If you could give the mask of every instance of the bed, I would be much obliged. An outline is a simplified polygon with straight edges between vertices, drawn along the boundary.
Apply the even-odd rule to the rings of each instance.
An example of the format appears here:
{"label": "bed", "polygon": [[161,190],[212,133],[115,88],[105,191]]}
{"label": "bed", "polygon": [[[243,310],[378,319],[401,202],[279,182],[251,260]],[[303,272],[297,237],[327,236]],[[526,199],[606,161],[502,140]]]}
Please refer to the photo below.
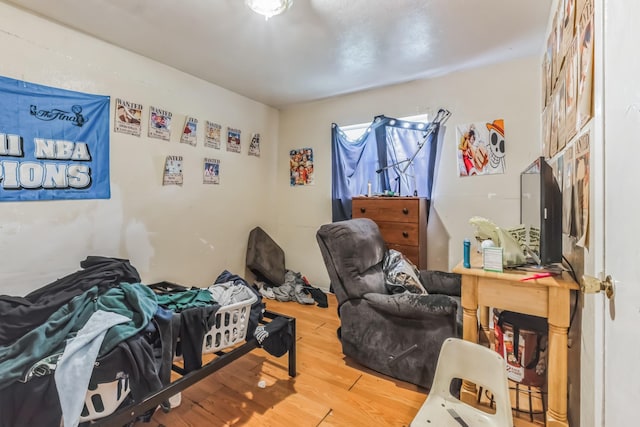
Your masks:
{"label": "bed", "polygon": [[[295,376],[295,318],[265,311],[259,294],[240,277],[225,270],[212,285],[218,293],[198,288],[190,288],[167,282],[145,285],[139,282],[139,276],[126,260],[97,257],[81,262],[82,270],[58,280],[23,297],[0,296],[0,378],[0,427],[58,426],[62,417],[67,425],[129,425],[137,421],[148,421],[157,408],[170,409],[170,398],[191,385],[258,347],[279,355],[289,354],[289,375]],[[83,357],[72,356],[66,351],[83,338],[91,320],[99,325],[110,316],[120,323],[104,328],[95,357],[84,360],[85,350],[78,351]],[[76,369],[72,363],[82,363],[80,371],[89,370],[88,387],[76,386],[84,381],[75,379]],[[206,352],[217,356],[202,366],[202,356]],[[228,295],[244,293],[247,298],[228,300]],[[179,373],[179,378],[171,382],[171,371]],[[265,340],[264,334],[253,334],[266,329],[270,331]],[[96,312],[105,316],[95,321]],[[67,417],[79,411],[79,418]],[[180,309],[172,304],[179,300]],[[216,295],[217,301],[206,295]]]}

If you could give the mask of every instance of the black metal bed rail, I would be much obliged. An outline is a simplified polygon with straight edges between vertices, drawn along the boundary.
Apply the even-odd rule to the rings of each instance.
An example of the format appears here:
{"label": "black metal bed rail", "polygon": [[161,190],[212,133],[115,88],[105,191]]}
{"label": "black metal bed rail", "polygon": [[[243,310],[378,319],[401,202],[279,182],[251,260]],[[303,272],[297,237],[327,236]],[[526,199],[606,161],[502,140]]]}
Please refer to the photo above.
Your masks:
{"label": "black metal bed rail", "polygon": [[[107,416],[91,422],[91,427],[108,427],[129,425],[139,417],[144,415],[150,410],[156,408],[171,397],[222,368],[260,346],[255,337],[251,337],[243,344],[230,350],[217,352],[218,357],[203,366],[199,369],[185,374],[180,378],[172,382],[158,391],[149,395],[143,400],[119,409]],[[296,333],[295,318],[266,310],[264,314],[264,318],[272,320],[278,317],[285,318],[291,333],[292,338],[287,352],[288,360],[288,374],[292,377],[296,377]],[[173,370],[179,373],[184,372],[181,368],[174,366]]]}

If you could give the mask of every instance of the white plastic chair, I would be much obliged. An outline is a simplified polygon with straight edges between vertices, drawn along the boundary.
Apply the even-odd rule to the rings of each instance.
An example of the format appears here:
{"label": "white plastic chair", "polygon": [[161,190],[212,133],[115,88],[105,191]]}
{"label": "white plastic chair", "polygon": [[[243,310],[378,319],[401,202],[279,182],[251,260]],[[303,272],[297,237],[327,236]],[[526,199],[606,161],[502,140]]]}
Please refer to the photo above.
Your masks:
{"label": "white plastic chair", "polygon": [[[412,422],[410,427],[421,427],[425,426],[434,427],[478,427],[482,426],[513,427],[513,420],[505,362],[499,354],[481,345],[455,338],[448,338],[443,344],[439,356],[432,388],[425,402]],[[450,393],[450,387],[451,381],[456,378],[467,380],[492,392],[496,408],[495,414],[489,414],[473,407],[461,401]]]}

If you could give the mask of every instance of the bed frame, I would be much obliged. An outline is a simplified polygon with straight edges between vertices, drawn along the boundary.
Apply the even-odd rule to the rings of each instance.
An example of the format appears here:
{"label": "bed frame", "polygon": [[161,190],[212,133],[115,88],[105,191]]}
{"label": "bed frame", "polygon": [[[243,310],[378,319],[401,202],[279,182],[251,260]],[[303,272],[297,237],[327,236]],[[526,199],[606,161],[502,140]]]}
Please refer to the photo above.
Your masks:
{"label": "bed frame", "polygon": [[[119,409],[107,416],[91,422],[91,427],[108,427],[133,425],[138,417],[143,415],[150,410],[161,405],[171,397],[255,349],[260,347],[255,337],[251,337],[245,343],[230,350],[223,350],[216,353],[217,357],[197,370],[187,373],[179,366],[173,365],[172,370],[183,376],[156,392],[148,396],[144,400]],[[290,329],[292,337],[287,353],[288,357],[288,372],[290,377],[296,377],[296,329],[295,318],[267,310],[264,314],[264,320],[260,323],[265,323],[279,317],[288,320],[287,324]]]}

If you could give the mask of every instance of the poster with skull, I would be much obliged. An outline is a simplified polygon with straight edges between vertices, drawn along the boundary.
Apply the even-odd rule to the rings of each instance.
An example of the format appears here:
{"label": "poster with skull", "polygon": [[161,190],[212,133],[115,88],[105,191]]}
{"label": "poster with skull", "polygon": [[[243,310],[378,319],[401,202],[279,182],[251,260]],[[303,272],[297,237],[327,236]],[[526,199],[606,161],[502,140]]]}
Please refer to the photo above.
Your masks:
{"label": "poster with skull", "polygon": [[457,147],[457,157],[459,176],[466,176],[496,174],[500,174],[505,172],[505,131],[503,119],[496,119],[491,121],[474,123],[456,126],[458,146]]}

